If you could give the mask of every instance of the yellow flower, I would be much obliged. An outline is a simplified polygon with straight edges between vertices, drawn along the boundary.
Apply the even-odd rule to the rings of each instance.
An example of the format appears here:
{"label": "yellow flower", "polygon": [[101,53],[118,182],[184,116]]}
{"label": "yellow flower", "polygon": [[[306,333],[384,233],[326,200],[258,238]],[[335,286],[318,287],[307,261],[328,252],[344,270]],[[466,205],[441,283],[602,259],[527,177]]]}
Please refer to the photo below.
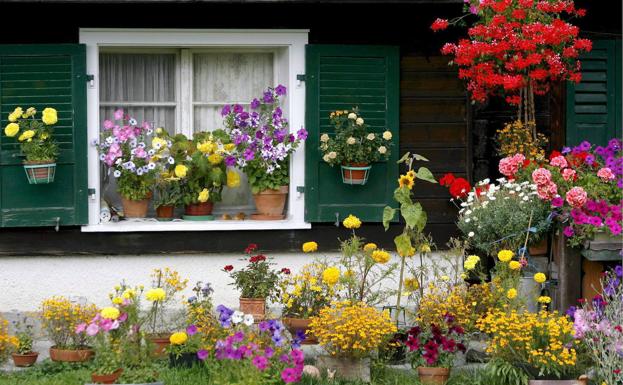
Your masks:
{"label": "yellow flower", "polygon": [[343,225],[348,229],[356,229],[360,227],[361,225],[361,220],[355,216],[354,217],[351,213],[345,220],[344,218]]}
{"label": "yellow flower", "polygon": [[509,264],[509,268],[512,270],[519,270],[521,267],[521,263],[517,261],[510,261]]}
{"label": "yellow flower", "polygon": [[312,242],[305,242],[302,246],[302,248],[303,252],[308,253],[314,252],[317,251],[318,247],[318,245],[316,242],[310,241]]}
{"label": "yellow flower", "polygon": [[426,244],[422,244],[420,248],[420,252],[425,253],[429,253],[431,252],[431,248],[429,244],[425,243]]}
{"label": "yellow flower", "polygon": [[534,275],[534,280],[538,283],[544,283],[547,279],[546,275],[543,273],[539,272]]}
{"label": "yellow flower", "polygon": [[183,178],[186,177],[188,171],[188,167],[184,165],[180,164],[179,164],[175,166],[174,172],[175,176],[179,178]]}
{"label": "yellow flower", "polygon": [[6,136],[10,137],[14,137],[19,131],[19,125],[16,123],[10,123],[6,126],[4,131]]}
{"label": "yellow flower", "polygon": [[440,280],[444,282],[448,282],[450,279],[450,277],[446,275],[442,275],[440,278]]}
{"label": "yellow flower", "polygon": [[387,140],[387,141],[392,139],[392,133],[389,131],[384,131],[382,135],[383,139]]}
{"label": "yellow flower", "polygon": [[400,187],[406,187],[410,190],[411,190],[414,184],[414,179],[410,177],[407,175],[401,175],[398,180],[399,186]]}
{"label": "yellow flower", "polygon": [[411,291],[415,291],[419,289],[419,282],[417,278],[413,277],[409,278],[406,278],[404,281],[404,285],[406,290]]}
{"label": "yellow flower", "polygon": [[221,163],[223,159],[223,157],[217,153],[214,153],[208,156],[208,161],[213,165],[217,165]]}
{"label": "yellow flower", "polygon": [[154,137],[152,140],[152,146],[155,150],[159,150],[164,149],[167,147],[167,142],[165,139],[158,137]]}
{"label": "yellow flower", "polygon": [[26,111],[22,116],[25,118],[27,118],[35,115],[37,111],[36,110],[34,107],[29,107]]}
{"label": "yellow flower", "polygon": [[119,305],[123,303],[123,299],[120,297],[115,297],[114,299],[113,297],[112,303],[116,305]]}
{"label": "yellow flower", "polygon": [[103,309],[102,310],[100,314],[103,318],[112,320],[116,320],[120,316],[120,312],[117,308],[113,307],[107,307]]}
{"label": "yellow flower", "polygon": [[513,258],[514,254],[511,250],[510,250],[505,249],[498,252],[498,259],[502,262],[508,262]]}
{"label": "yellow flower", "polygon": [[409,178],[415,179],[416,177],[416,172],[412,170],[409,170],[406,174],[406,176],[411,177]]}
{"label": "yellow flower", "polygon": [[204,188],[199,194],[197,199],[198,199],[199,202],[204,203],[208,201],[210,196],[209,192],[207,188]]}
{"label": "yellow flower", "polygon": [[512,288],[507,291],[506,295],[508,299],[512,299],[516,298],[517,294],[517,290],[514,288]]}
{"label": "yellow flower", "polygon": [[188,335],[184,332],[175,332],[177,333],[173,333],[170,337],[170,343],[173,345],[181,345],[185,343],[188,339]]}
{"label": "yellow flower", "polygon": [[42,112],[42,121],[47,125],[52,125],[57,123],[58,119],[56,110],[48,107],[49,108],[45,108]]}
{"label": "yellow flower", "polygon": [[551,303],[551,297],[547,296],[540,296],[537,301],[542,304],[547,304]]}
{"label": "yellow flower", "polygon": [[146,292],[145,296],[148,301],[156,302],[157,301],[162,301],[166,298],[166,294],[164,290],[161,288],[153,288],[155,289],[151,289]]}
{"label": "yellow flower", "polygon": [[363,250],[367,252],[369,252],[373,251],[377,249],[377,245],[373,243],[368,243],[364,245]]}
{"label": "yellow flower", "polygon": [[227,174],[227,187],[232,188],[236,188],[240,186],[240,176],[236,171],[232,170],[228,170],[226,176]]}
{"label": "yellow flower", "polygon": [[387,263],[390,259],[390,254],[387,252],[383,250],[374,250],[371,255],[373,260],[378,263],[383,264]]}
{"label": "yellow flower", "polygon": [[205,154],[210,153],[214,151],[217,145],[211,141],[206,141],[204,142],[198,143],[196,147],[201,152]]}
{"label": "yellow flower", "polygon": [[19,141],[23,141],[31,139],[35,135],[35,131],[33,130],[27,130],[23,132],[18,139]]}
{"label": "yellow flower", "polygon": [[8,117],[9,122],[16,122],[23,114],[23,109],[20,107],[18,107],[14,109],[14,110]]}
{"label": "yellow flower", "polygon": [[340,270],[336,267],[329,267],[323,271],[322,276],[323,282],[329,285],[334,285],[338,282],[340,275]]}
{"label": "yellow flower", "polygon": [[476,255],[471,255],[467,257],[464,263],[464,268],[467,270],[471,270],[475,269],[476,266],[480,260],[480,258]]}
{"label": "yellow flower", "polygon": [[231,143],[227,144],[225,144],[224,147],[226,151],[230,152],[234,150],[236,146],[235,144]]}
{"label": "yellow flower", "polygon": [[122,294],[122,297],[125,299],[129,299],[134,298],[136,294],[135,290],[130,289],[126,289]]}

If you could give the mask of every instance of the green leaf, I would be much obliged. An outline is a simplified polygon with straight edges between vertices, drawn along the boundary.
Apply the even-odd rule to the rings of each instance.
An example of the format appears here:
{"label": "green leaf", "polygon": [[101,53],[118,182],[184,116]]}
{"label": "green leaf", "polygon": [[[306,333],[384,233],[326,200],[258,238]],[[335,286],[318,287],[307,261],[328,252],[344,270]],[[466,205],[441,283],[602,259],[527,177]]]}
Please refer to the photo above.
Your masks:
{"label": "green leaf", "polygon": [[424,167],[420,167],[417,172],[416,175],[417,178],[432,183],[437,183],[437,182],[432,173],[428,168]]}
{"label": "green leaf", "polygon": [[410,152],[408,152],[404,154],[397,162],[397,164],[403,163],[408,160],[410,156]]}
{"label": "green leaf", "polygon": [[406,187],[398,187],[394,192],[394,198],[398,203],[403,204],[408,204],[412,203],[411,201],[410,190]]}
{"label": "green leaf", "polygon": [[402,234],[396,237],[395,236],[394,242],[396,246],[396,248],[399,254],[404,256],[409,255],[412,248],[411,241],[409,235],[406,233],[402,233]]}
{"label": "green leaf", "polygon": [[396,211],[396,209],[386,206],[383,211],[383,216],[382,218],[383,224],[385,231],[387,231],[389,227],[389,222],[394,218]]}
{"label": "green leaf", "polygon": [[408,227],[415,229],[419,232],[423,231],[427,221],[427,216],[420,203],[414,203],[409,204],[405,204],[401,206],[401,215],[405,220]]}
{"label": "green leaf", "polygon": [[418,161],[424,161],[428,162],[429,160],[426,158],[418,154],[414,154],[414,159]]}

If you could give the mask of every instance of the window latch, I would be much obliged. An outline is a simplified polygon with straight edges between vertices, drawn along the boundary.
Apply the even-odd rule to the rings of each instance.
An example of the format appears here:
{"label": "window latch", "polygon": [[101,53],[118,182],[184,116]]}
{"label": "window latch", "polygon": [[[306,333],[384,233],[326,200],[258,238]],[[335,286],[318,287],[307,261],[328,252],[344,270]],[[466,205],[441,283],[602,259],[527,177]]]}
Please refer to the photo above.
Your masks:
{"label": "window latch", "polygon": [[94,88],[95,84],[94,82],[95,78],[96,77],[92,74],[87,74],[85,78],[88,83],[88,87],[90,88]]}

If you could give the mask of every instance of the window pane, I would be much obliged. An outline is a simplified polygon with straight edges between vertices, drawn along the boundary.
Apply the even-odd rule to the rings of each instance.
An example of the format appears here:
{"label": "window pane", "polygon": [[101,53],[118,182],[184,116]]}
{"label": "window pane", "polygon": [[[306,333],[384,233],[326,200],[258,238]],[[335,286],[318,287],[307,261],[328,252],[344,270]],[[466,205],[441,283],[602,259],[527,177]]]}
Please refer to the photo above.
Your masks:
{"label": "window pane", "polygon": [[175,123],[176,119],[175,112],[175,107],[141,107],[120,104],[113,106],[102,106],[100,109],[100,117],[102,121],[106,119],[112,119],[114,111],[118,108],[123,108],[125,112],[132,117],[136,118],[139,123],[146,121],[152,123],[155,129],[157,127],[164,127],[170,134],[175,134]]}

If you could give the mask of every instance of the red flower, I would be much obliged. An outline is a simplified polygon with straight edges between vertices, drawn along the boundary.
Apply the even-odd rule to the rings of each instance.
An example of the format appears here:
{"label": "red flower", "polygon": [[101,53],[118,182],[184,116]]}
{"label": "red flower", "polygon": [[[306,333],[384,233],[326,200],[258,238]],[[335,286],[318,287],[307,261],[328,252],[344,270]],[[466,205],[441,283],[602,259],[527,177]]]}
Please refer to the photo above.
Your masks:
{"label": "red flower", "polygon": [[281,271],[281,273],[288,275],[292,274],[291,273],[291,270],[287,268],[282,268]]}
{"label": "red flower", "polygon": [[623,327],[621,325],[617,325],[616,327],[615,325],[615,330],[616,330],[621,333],[623,333]]}
{"label": "red flower", "polygon": [[267,260],[265,259],[267,258],[263,255],[258,255],[251,257],[248,262],[255,263]]}
{"label": "red flower", "polygon": [[549,157],[550,160],[552,160],[552,159],[562,155],[559,151],[553,150],[555,151],[552,151]]}
{"label": "red flower", "polygon": [[451,184],[449,188],[450,195],[454,198],[462,198],[466,197],[471,189],[471,185],[466,179],[462,178],[456,178]]}
{"label": "red flower", "polygon": [[438,18],[432,23],[431,28],[432,30],[436,32],[441,30],[445,30],[448,26],[449,24],[448,20],[444,19]]}
{"label": "red flower", "polygon": [[615,369],[614,368],[613,373],[618,375],[619,374],[621,373],[621,369]]}
{"label": "red flower", "polygon": [[405,344],[409,349],[409,351],[413,351],[414,350],[419,349],[419,342],[417,338],[418,337],[409,336]]}
{"label": "red flower", "polygon": [[233,269],[235,268],[231,265],[227,265],[222,269],[227,272],[234,270]]}
{"label": "red flower", "polygon": [[245,250],[245,253],[248,254],[249,254],[258,249],[258,245],[253,243],[250,243]]}
{"label": "red flower", "polygon": [[439,182],[442,186],[449,187],[454,180],[455,180],[455,176],[451,173],[446,173],[439,181]]}

